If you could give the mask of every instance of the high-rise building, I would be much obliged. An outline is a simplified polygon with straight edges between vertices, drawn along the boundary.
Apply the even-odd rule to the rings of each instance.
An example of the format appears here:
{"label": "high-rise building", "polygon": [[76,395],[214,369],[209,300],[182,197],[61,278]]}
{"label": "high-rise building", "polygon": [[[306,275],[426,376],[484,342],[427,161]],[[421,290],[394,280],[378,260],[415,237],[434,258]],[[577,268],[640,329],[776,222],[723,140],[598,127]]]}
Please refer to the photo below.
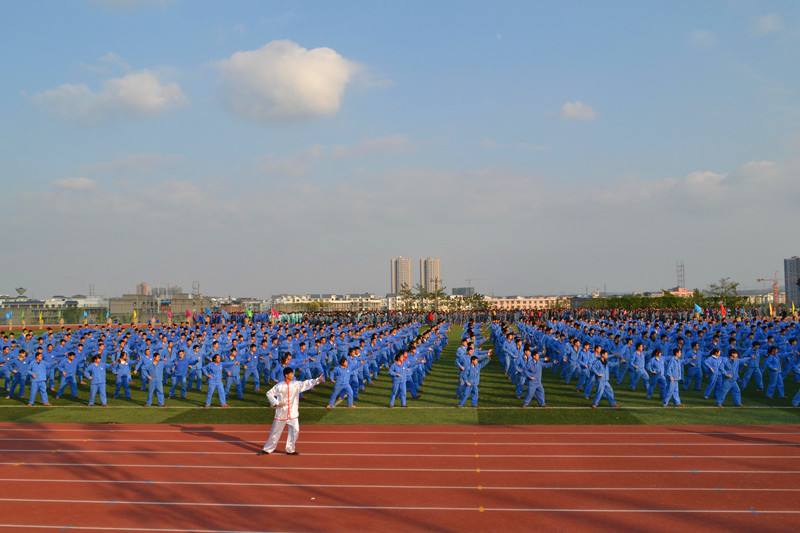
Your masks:
{"label": "high-rise building", "polygon": [[150,296],[151,294],[151,289],[148,283],[144,282],[142,282],[136,285],[136,295],[143,296]]}
{"label": "high-rise building", "polygon": [[404,289],[412,289],[412,274],[411,259],[405,257],[399,256],[393,257],[390,261],[390,294],[398,294]]}
{"label": "high-rise building", "polygon": [[442,286],[440,270],[440,259],[436,258],[428,257],[424,259],[420,259],[419,268],[420,285],[428,292],[434,292],[440,289]]}
{"label": "high-rise building", "polygon": [[800,257],[796,256],[784,260],[786,300],[786,305],[790,307],[794,304],[796,308],[800,308]]}

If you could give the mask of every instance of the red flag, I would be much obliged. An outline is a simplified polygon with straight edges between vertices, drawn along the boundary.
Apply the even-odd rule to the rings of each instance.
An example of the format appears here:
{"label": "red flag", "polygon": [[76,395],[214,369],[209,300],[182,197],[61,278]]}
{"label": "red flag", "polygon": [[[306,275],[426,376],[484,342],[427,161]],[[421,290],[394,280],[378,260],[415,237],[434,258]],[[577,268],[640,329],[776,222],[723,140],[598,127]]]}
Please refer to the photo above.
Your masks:
{"label": "red flag", "polygon": [[720,311],[721,315],[723,318],[727,317],[727,311],[723,303],[720,303]]}
{"label": "red flag", "polygon": [[271,315],[274,317],[278,317],[279,315],[279,314],[274,307],[272,308],[271,309]]}

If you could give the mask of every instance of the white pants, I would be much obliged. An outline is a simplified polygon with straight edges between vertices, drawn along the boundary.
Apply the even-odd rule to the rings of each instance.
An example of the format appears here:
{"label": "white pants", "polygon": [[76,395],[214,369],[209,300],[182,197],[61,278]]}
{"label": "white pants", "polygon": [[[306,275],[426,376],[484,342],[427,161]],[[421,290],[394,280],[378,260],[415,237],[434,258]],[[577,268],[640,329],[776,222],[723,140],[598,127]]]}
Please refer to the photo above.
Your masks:
{"label": "white pants", "polygon": [[288,426],[288,434],[285,448],[287,453],[293,453],[295,450],[295,445],[299,431],[299,420],[296,418],[288,420],[282,420],[274,419],[272,427],[269,436],[263,447],[263,451],[270,453],[276,449],[285,426]]}

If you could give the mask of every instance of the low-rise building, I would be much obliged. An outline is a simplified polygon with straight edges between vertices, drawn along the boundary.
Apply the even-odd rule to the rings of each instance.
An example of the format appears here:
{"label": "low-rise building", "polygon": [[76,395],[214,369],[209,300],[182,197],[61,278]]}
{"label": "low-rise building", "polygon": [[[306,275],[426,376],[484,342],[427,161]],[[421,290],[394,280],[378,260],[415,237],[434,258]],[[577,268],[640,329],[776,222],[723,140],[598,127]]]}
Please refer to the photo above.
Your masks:
{"label": "low-rise building", "polygon": [[485,299],[491,309],[502,311],[522,311],[543,310],[565,308],[569,308],[571,303],[571,298],[566,296],[521,296],[491,297],[487,296]]}

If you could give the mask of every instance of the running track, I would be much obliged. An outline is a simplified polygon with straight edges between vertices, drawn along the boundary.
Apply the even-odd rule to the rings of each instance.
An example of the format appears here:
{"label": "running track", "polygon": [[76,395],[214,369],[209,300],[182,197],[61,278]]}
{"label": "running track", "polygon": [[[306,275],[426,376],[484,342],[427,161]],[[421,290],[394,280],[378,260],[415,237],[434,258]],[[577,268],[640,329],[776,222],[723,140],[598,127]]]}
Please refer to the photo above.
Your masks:
{"label": "running track", "polygon": [[223,531],[480,531],[583,530],[676,531],[689,528],[710,531],[787,531],[800,529],[800,426],[699,427],[619,426],[303,426],[299,442],[300,456],[256,456],[268,428],[253,426],[17,425],[0,423],[0,530],[216,532]]}

